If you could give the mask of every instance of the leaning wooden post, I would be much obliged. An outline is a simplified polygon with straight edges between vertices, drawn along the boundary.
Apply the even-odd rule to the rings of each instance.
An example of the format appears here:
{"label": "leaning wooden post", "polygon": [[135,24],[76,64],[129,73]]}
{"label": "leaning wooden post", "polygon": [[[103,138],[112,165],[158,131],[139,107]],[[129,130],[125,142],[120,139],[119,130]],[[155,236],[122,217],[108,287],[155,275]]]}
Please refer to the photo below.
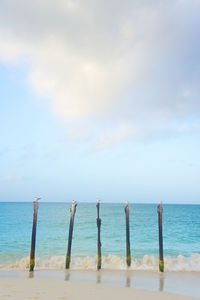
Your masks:
{"label": "leaning wooden post", "polygon": [[72,204],[70,211],[71,211],[71,215],[69,229],[68,246],[68,248],[66,258],[66,263],[65,268],[68,269],[69,269],[70,265],[71,255],[71,250],[72,240],[73,230],[74,220],[75,216],[76,208],[77,205],[75,201],[73,201]]}
{"label": "leaning wooden post", "polygon": [[101,218],[99,216],[100,204],[100,200],[98,200],[97,203],[96,208],[97,206],[97,221],[98,235],[97,248],[98,252],[97,263],[97,270],[100,270],[101,268],[101,245],[100,232],[101,222]]}
{"label": "leaning wooden post", "polygon": [[164,272],[164,266],[163,249],[163,243],[162,226],[162,213],[163,211],[162,204],[160,203],[157,208],[158,215],[158,219],[159,235],[159,268],[160,272]]}
{"label": "leaning wooden post", "polygon": [[29,269],[31,273],[34,269],[35,263],[35,253],[36,237],[37,220],[38,204],[38,200],[41,198],[35,198],[34,205],[33,223],[32,232],[31,250],[30,255],[30,269]]}
{"label": "leaning wooden post", "polygon": [[129,218],[130,208],[128,204],[128,201],[125,207],[126,221],[126,258],[127,266],[130,267],[131,265],[131,259],[130,244],[130,237],[129,222]]}

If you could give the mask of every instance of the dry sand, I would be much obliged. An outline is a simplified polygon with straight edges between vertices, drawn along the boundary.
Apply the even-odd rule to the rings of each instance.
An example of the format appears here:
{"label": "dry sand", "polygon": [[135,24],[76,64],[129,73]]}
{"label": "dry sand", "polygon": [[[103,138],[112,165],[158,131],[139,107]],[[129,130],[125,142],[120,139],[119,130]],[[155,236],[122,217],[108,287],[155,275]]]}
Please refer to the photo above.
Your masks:
{"label": "dry sand", "polygon": [[64,280],[48,278],[5,278],[1,277],[0,280],[0,300],[113,300],[134,300],[132,299],[141,300],[184,300],[195,299],[195,298],[172,294],[165,292],[148,291],[140,290],[136,290],[132,288],[106,286],[93,283],[64,281]]}

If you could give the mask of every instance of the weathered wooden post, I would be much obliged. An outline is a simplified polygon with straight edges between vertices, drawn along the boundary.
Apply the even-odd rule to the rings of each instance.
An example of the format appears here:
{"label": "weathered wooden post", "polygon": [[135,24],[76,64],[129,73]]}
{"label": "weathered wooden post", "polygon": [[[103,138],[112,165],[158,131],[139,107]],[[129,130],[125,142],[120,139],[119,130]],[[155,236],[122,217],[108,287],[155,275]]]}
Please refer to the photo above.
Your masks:
{"label": "weathered wooden post", "polygon": [[69,229],[68,246],[68,248],[66,258],[66,263],[65,268],[68,269],[69,269],[70,265],[71,255],[71,250],[72,240],[73,230],[74,220],[75,216],[76,208],[77,205],[75,201],[73,201],[72,204],[70,211],[71,211],[71,215]]}
{"label": "weathered wooden post", "polygon": [[125,208],[126,220],[126,258],[127,266],[130,267],[131,265],[131,259],[130,244],[130,237],[129,222],[129,218],[130,208],[127,201]]}
{"label": "weathered wooden post", "polygon": [[162,226],[162,213],[163,211],[162,204],[160,203],[157,208],[158,215],[158,219],[159,235],[159,268],[160,272],[164,272],[164,266],[163,249],[163,243]]}
{"label": "weathered wooden post", "polygon": [[96,204],[97,210],[97,223],[98,233],[97,248],[98,252],[97,261],[97,270],[100,270],[101,268],[101,243],[100,234],[101,222],[101,218],[99,216],[100,204],[100,200],[97,200],[97,206]]}
{"label": "weathered wooden post", "polygon": [[42,198],[35,198],[34,205],[33,223],[32,232],[31,250],[30,255],[30,267],[29,269],[31,273],[34,269],[35,263],[35,253],[36,237],[37,220],[38,204],[38,200]]}

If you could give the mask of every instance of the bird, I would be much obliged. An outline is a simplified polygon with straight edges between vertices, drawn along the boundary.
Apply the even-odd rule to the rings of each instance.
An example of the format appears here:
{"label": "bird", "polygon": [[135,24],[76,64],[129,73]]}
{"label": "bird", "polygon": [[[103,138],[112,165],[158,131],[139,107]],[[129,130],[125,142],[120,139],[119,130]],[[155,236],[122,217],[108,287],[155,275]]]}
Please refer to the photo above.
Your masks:
{"label": "bird", "polygon": [[42,199],[40,198],[36,197],[34,199],[37,203],[38,201],[38,200]]}

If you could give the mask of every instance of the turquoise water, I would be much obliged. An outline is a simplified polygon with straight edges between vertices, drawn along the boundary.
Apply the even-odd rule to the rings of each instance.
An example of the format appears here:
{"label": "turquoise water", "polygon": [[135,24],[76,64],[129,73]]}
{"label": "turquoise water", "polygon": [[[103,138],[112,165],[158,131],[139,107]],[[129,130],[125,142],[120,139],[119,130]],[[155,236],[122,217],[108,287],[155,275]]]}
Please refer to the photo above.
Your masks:
{"label": "turquoise water", "polygon": [[[164,252],[166,267],[170,270],[200,270],[200,205],[167,205],[163,204],[163,228]],[[0,268],[27,268],[30,249],[33,213],[33,203],[11,203],[0,202]],[[64,258],[66,254],[70,215],[70,203],[39,203],[36,250],[37,266],[43,268],[62,268],[64,264]],[[158,256],[158,226],[157,205],[153,204],[130,204],[130,236],[132,260],[132,268],[141,269],[156,269]],[[102,220],[101,233],[103,264],[106,268],[125,268],[125,221],[124,204],[107,204],[101,203],[100,214]],[[95,268],[96,264],[97,240],[96,211],[96,204],[86,203],[78,203],[75,218],[72,251],[72,255],[71,268]]]}

